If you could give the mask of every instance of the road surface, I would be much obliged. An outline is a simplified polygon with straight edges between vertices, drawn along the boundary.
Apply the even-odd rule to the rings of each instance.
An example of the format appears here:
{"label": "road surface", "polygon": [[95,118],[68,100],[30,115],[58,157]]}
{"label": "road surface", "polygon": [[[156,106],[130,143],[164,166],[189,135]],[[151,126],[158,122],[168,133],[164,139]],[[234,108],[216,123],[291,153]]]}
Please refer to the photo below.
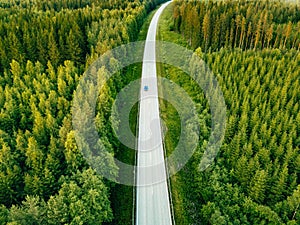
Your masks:
{"label": "road surface", "polygon": [[164,9],[170,2],[167,2],[161,6],[154,16],[150,24],[145,45],[143,61],[142,75],[140,99],[139,112],[139,123],[137,169],[137,173],[136,182],[137,186],[136,193],[136,225],[171,225],[172,223],[170,205],[164,157],[159,109],[157,83],[155,45],[156,31],[159,17]]}

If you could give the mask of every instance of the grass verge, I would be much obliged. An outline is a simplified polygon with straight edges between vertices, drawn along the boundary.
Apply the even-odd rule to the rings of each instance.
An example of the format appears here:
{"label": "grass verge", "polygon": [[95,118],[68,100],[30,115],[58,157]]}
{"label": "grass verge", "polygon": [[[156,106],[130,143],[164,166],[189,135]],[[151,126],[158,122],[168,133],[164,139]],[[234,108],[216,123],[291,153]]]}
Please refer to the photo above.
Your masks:
{"label": "grass verge", "polygon": [[[184,177],[184,173],[180,171],[180,172],[170,178],[170,182],[174,217],[176,224],[185,225],[191,224],[185,202],[186,197],[185,197],[187,190],[185,190],[186,186]],[[171,154],[176,147],[180,133],[180,119],[176,110],[171,104],[166,101],[161,99],[160,102],[160,109],[161,117],[164,123],[167,128],[167,132],[165,138],[165,150],[167,156]],[[189,48],[188,43],[183,39],[181,35],[173,31],[172,30],[172,24],[173,4],[170,4],[165,10],[161,16],[159,22],[158,31],[158,35],[157,39],[161,41],[165,41],[170,42]],[[184,76],[182,72],[175,68],[161,63],[157,63],[157,74],[161,76],[169,79],[177,83],[179,80],[178,75],[181,74]],[[159,84],[159,88],[160,96],[163,96],[163,88],[162,84]]]}
{"label": "grass verge", "polygon": [[[133,199],[134,191],[134,187],[119,184],[115,184],[111,189],[111,198],[110,198],[114,216],[113,221],[108,225],[129,225],[133,224],[134,202],[134,197]],[[123,145],[118,152],[115,157],[119,160],[130,165],[134,165],[135,161],[135,157],[136,151],[130,149]],[[139,79],[141,75],[142,71],[142,63],[138,63],[127,67],[124,73],[124,76],[132,78],[131,80]],[[150,24],[152,18],[156,10],[154,10],[149,14],[144,23],[138,36],[138,41],[142,41],[146,39],[148,28]],[[133,133],[137,132],[136,131],[137,123],[138,103],[132,109],[130,113],[129,119],[130,127]],[[129,175],[133,177],[133,173]]]}

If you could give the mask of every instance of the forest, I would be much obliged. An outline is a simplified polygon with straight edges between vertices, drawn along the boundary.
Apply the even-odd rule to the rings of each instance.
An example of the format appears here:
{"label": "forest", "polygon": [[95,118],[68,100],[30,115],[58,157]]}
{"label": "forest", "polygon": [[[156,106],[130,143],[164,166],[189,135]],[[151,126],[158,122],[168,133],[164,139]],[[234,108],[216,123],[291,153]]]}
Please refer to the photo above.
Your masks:
{"label": "forest", "polygon": [[[136,40],[139,32],[148,14],[160,4],[163,0],[111,0],[107,1],[99,0],[56,0],[52,1],[42,0],[0,0],[0,152],[0,224],[20,225],[41,224],[117,224],[115,216],[115,209],[112,204],[114,184],[106,180],[87,164],[77,146],[72,125],[71,107],[73,95],[79,80],[86,68],[97,58],[108,50],[125,43]],[[112,143],[112,137],[107,119],[108,110],[118,89],[131,80],[133,77],[123,76],[120,72],[100,96],[105,100],[97,108],[97,127],[100,134]],[[121,148],[118,143],[109,144],[109,148],[115,155]]]}
{"label": "forest", "polygon": [[[189,163],[171,179],[171,184],[175,215],[175,221],[180,224],[300,224],[300,113],[299,107],[300,99],[300,54],[300,9],[298,5],[275,1],[183,1],[177,0],[169,8],[162,19],[159,32],[160,40],[173,41],[195,51],[197,55],[205,61],[217,78],[225,99],[227,110],[227,120],[224,140],[214,164],[204,171],[199,170],[199,164],[210,134],[210,109],[202,90],[187,74],[169,65],[160,65],[164,76],[181,85],[198,105],[200,131],[199,146]],[[168,127],[179,133],[180,119],[171,104],[163,103],[162,115]],[[172,152],[177,141],[175,134],[169,134],[166,141],[167,151]]]}
{"label": "forest", "polygon": [[[197,104],[201,130],[199,140],[199,146],[191,159],[183,169],[170,179],[176,224],[182,225],[193,224],[300,224],[300,83],[300,10],[299,5],[270,0],[258,1],[212,1],[187,1],[175,0],[168,8],[161,19],[158,38],[167,41],[171,41],[191,49],[204,60],[214,73],[223,92],[227,109],[227,121],[224,141],[214,164],[204,171],[199,170],[199,164],[210,134],[210,108],[202,91],[190,77],[169,65],[158,65],[161,75],[181,85]],[[47,224],[131,224],[131,218],[124,220],[131,208],[118,203],[121,197],[128,201],[123,188],[101,177],[86,162],[77,146],[72,125],[72,102],[75,89],[86,68],[106,51],[122,44],[137,40],[148,15],[164,0],[0,0],[0,199],[0,224],[16,225]],[[125,149],[113,136],[109,120],[110,107],[119,90],[141,74],[131,74],[134,69],[130,68],[117,74],[109,83],[99,97],[102,101],[98,103],[95,120],[99,134],[106,139],[105,146],[115,155],[119,155]],[[165,102],[161,104],[161,115],[171,133],[166,134],[166,148],[170,153],[175,147],[180,121],[173,106]],[[121,210],[128,211],[121,219]],[[110,166],[119,172],[113,162]]]}

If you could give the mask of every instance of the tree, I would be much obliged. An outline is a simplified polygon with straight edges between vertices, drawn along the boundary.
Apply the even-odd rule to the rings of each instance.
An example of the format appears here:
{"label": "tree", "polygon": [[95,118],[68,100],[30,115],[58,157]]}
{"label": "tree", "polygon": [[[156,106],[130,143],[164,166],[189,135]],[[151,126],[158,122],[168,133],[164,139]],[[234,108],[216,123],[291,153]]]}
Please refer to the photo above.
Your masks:
{"label": "tree", "polygon": [[1,56],[0,61],[0,71],[3,72],[5,68],[8,68],[9,66],[9,62],[10,62],[8,58],[7,56],[6,58],[6,47],[3,39],[1,37],[0,40],[0,58]]}
{"label": "tree", "polygon": [[300,203],[300,186],[299,184],[296,190],[295,189],[291,196],[287,198],[287,204],[291,213],[290,215],[290,219],[293,220],[299,221],[300,218],[299,213],[296,213],[299,211]]}
{"label": "tree", "polygon": [[270,47],[270,43],[273,37],[273,24],[267,29],[266,36],[267,42],[267,46],[265,47],[269,48]]}
{"label": "tree", "polygon": [[0,139],[1,146],[0,151],[0,163],[1,161],[0,168],[0,200],[1,204],[5,204],[7,206],[11,206],[11,204],[15,203],[21,198],[23,194],[22,185],[22,178],[20,175],[22,170],[21,169],[18,164],[17,159],[18,159],[18,155],[14,153],[12,149],[8,145],[8,144],[4,142]]}
{"label": "tree", "polygon": [[260,42],[262,34],[262,13],[256,25],[255,35],[254,42],[254,48],[255,50],[258,46],[258,45]]}
{"label": "tree", "polygon": [[33,132],[34,138],[40,145],[44,145],[47,146],[49,142],[49,135],[48,131],[46,127],[46,123],[44,118],[40,112],[41,111],[35,110],[33,113],[34,120],[32,134]]}
{"label": "tree", "polygon": [[30,137],[28,140],[28,146],[26,150],[26,165],[28,166],[29,170],[27,174],[25,176],[25,192],[29,194],[31,194],[42,195],[44,190],[41,178],[42,176],[44,157],[44,153],[43,153],[34,137]]}
{"label": "tree", "polygon": [[81,33],[80,35],[79,30],[76,25],[76,28],[70,30],[68,37],[67,35],[66,43],[67,59],[68,59],[76,63],[76,64],[81,62],[82,56],[82,50],[80,45]]}
{"label": "tree", "polygon": [[244,41],[246,34],[246,18],[244,17],[242,17],[241,26],[241,31],[240,36],[239,43],[238,47],[243,49],[244,47]]}
{"label": "tree", "polygon": [[[28,59],[34,62],[37,60],[37,48],[36,43],[37,39],[36,37],[36,33],[31,30],[33,29],[30,29],[28,24],[26,22],[24,25],[24,31],[23,38],[26,54],[26,59]],[[31,25],[33,28],[35,24],[31,24]]]}
{"label": "tree", "polygon": [[53,27],[49,33],[48,40],[48,45],[49,59],[53,66],[56,67],[57,67],[60,61],[60,55],[58,47],[58,45],[54,36],[54,32]]}
{"label": "tree", "polygon": [[16,223],[19,225],[36,225],[45,224],[46,221],[45,212],[46,209],[44,201],[43,201],[37,196],[26,196],[26,200],[22,201],[22,205],[21,207],[14,205],[10,210],[9,217],[9,221],[12,222]]}
{"label": "tree", "polygon": [[3,205],[0,205],[0,224],[2,225],[6,225],[8,221],[9,210]]}
{"label": "tree", "polygon": [[11,32],[9,32],[6,40],[5,40],[8,44],[10,51],[8,52],[8,56],[11,61],[13,59],[19,62],[23,62],[24,58],[24,52],[22,44],[16,34],[17,33]]}
{"label": "tree", "polygon": [[74,224],[100,224],[111,221],[112,217],[112,213],[108,197],[108,191],[103,182],[95,173],[91,168],[80,173],[79,171],[70,181],[65,181],[62,186],[57,195],[51,197],[47,203],[48,215],[49,220],[48,221],[49,224],[59,224],[63,223]]}
{"label": "tree", "polygon": [[287,186],[288,171],[288,167],[286,166],[282,168],[280,173],[277,175],[276,180],[274,185],[271,189],[272,194],[273,193],[271,201],[274,202],[278,202],[282,200],[284,198]]}
{"label": "tree", "polygon": [[47,189],[48,190],[44,192],[44,196],[47,200],[51,195],[56,194],[59,189],[58,185],[57,184],[59,183],[59,179],[62,175],[66,173],[65,168],[66,168],[66,164],[63,151],[61,151],[61,147],[58,140],[52,136],[51,137],[50,144],[48,148],[48,152],[44,165],[44,172],[43,170],[44,175],[43,184]]}
{"label": "tree", "polygon": [[177,3],[174,7],[173,18],[174,23],[174,27],[175,31],[179,32],[180,30],[181,22],[180,9]]}
{"label": "tree", "polygon": [[209,41],[211,32],[210,33],[211,29],[210,12],[208,11],[205,15],[203,21],[203,25],[202,25],[204,41],[205,51],[206,52],[210,43]]}
{"label": "tree", "polygon": [[201,26],[198,14],[197,9],[196,7],[193,7],[191,12],[190,13],[192,17],[191,24],[192,28],[191,39],[191,46],[194,48],[198,47],[200,43],[200,35],[199,37],[198,33],[201,29]]}
{"label": "tree", "polygon": [[48,39],[48,31],[46,30],[41,31],[43,32],[39,31],[37,33],[37,43],[38,56],[38,60],[44,65],[46,64],[47,60],[47,53],[48,45],[47,47]]}
{"label": "tree", "polygon": [[75,133],[76,132],[73,131],[69,132],[66,138],[65,147],[65,152],[64,152],[67,165],[67,169],[69,173],[74,173],[78,170],[80,170],[86,165],[81,151],[78,149],[75,138]]}
{"label": "tree", "polygon": [[242,20],[241,15],[237,15],[235,19],[235,36],[234,41],[235,39],[234,47],[238,46],[238,44],[237,44],[239,39],[238,36],[238,34],[241,34],[240,27],[241,29]]}
{"label": "tree", "polygon": [[266,194],[264,194],[268,176],[266,171],[264,170],[257,170],[257,171],[251,181],[249,189],[249,196],[254,200],[260,203],[263,202],[265,195]]}
{"label": "tree", "polygon": [[252,28],[253,30],[252,26],[252,22],[251,21],[248,25],[247,34],[246,44],[246,48],[247,48],[251,49],[252,47],[252,42],[253,44],[252,39],[253,41],[252,36]]}

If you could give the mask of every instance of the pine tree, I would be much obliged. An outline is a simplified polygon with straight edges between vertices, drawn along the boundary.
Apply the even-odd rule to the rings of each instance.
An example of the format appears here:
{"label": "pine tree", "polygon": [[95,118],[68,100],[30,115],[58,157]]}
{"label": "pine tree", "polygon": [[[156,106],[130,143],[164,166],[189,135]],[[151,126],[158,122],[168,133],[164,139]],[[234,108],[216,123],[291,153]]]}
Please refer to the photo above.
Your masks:
{"label": "pine tree", "polygon": [[244,41],[246,34],[246,18],[244,17],[242,17],[241,26],[241,31],[240,36],[239,43],[238,47],[243,49],[244,47]]}
{"label": "pine tree", "polygon": [[9,216],[9,220],[13,223],[8,223],[10,224],[17,224],[24,225],[26,224],[31,225],[44,224],[46,223],[45,219],[46,217],[45,215],[46,211],[45,202],[41,200],[37,195],[36,197],[30,196],[26,196],[26,200],[22,201],[22,205],[21,207],[14,205],[10,210]]}
{"label": "pine tree", "polygon": [[49,59],[51,63],[54,67],[57,67],[60,61],[60,55],[58,47],[56,40],[54,36],[54,34],[53,27],[49,33],[48,40],[48,45]]}
{"label": "pine tree", "polygon": [[28,140],[28,146],[26,150],[26,164],[29,169],[27,174],[25,176],[25,188],[24,190],[26,194],[37,195],[42,195],[43,193],[43,182],[41,178],[43,169],[44,154],[38,145],[37,141],[32,137],[31,136]]}
{"label": "pine tree", "polygon": [[205,15],[203,21],[203,25],[202,25],[204,41],[204,46],[205,52],[207,52],[209,44],[210,44],[209,39],[210,39],[211,29],[210,12],[208,11]]}
{"label": "pine tree", "polygon": [[[72,224],[100,224],[111,221],[112,217],[112,212],[109,201],[108,196],[108,191],[103,182],[95,173],[93,170],[89,169],[81,173],[78,172],[75,176],[75,180],[65,181],[59,191],[58,195],[52,196],[47,203],[48,213],[48,223],[51,224],[67,223]],[[82,212],[86,212],[83,215]]]}
{"label": "pine tree", "polygon": [[287,41],[290,37],[292,30],[292,23],[290,20],[286,27],[284,36],[285,36],[283,47],[286,48]]}
{"label": "pine tree", "polygon": [[22,171],[17,162],[18,156],[12,150],[10,146],[2,140],[0,139],[1,146],[0,151],[0,163],[1,161],[0,168],[0,200],[1,204],[4,204],[10,208],[11,204],[16,203],[20,198],[23,195],[22,190],[22,177],[20,177],[21,171]]}
{"label": "pine tree", "polygon": [[71,173],[75,172],[80,169],[82,169],[85,165],[85,161],[81,152],[80,149],[78,149],[75,138],[75,133],[76,132],[72,131],[67,135],[65,145],[65,157],[68,169],[67,169],[69,173]]}
{"label": "pine tree", "polygon": [[78,38],[74,32],[75,31],[71,29],[67,38],[66,41],[67,59],[71,60],[77,63],[79,63],[81,58],[81,51]]}
{"label": "pine tree", "polygon": [[262,26],[261,22],[262,24],[261,18],[260,18],[257,23],[256,28],[255,34],[254,45],[254,49],[255,49],[257,48],[259,44],[261,39]]}
{"label": "pine tree", "polygon": [[267,182],[268,175],[266,171],[264,170],[257,170],[257,171],[251,181],[249,188],[249,196],[255,201],[259,203],[262,203],[265,197],[265,190]]}
{"label": "pine tree", "polygon": [[299,211],[300,203],[300,186],[299,184],[296,190],[295,188],[295,190],[291,196],[287,198],[287,204],[289,208],[290,213],[291,212],[289,216],[291,221],[292,220],[299,221],[300,217],[298,211]]}

